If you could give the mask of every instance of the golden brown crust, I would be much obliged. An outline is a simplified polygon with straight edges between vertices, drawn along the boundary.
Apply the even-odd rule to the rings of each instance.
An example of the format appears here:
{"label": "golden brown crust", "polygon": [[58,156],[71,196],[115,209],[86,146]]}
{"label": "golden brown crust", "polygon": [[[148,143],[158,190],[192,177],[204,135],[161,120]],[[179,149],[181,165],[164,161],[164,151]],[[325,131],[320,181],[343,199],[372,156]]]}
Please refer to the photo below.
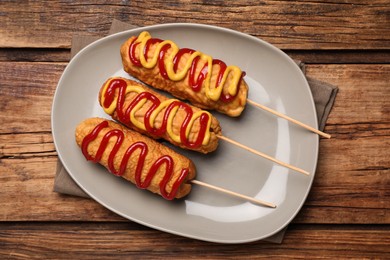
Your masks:
{"label": "golden brown crust", "polygon": [[[221,128],[217,119],[210,114],[211,118],[210,133],[210,139],[208,143],[196,148],[190,148],[184,145],[183,143],[174,141],[167,132],[160,137],[154,135],[149,132],[139,128],[131,123],[122,122],[118,115],[118,106],[110,116],[115,120],[119,121],[128,127],[132,129],[155,139],[162,138],[179,147],[196,151],[203,153],[208,153],[217,149],[218,145],[218,139],[217,135],[221,135]],[[187,114],[184,109],[179,109],[173,119],[172,129],[175,134],[179,135],[181,127]],[[119,79],[125,81],[127,85],[134,86],[141,86],[145,91],[154,95],[162,102],[169,99],[168,98],[154,91],[142,84],[135,81],[119,77],[114,78]],[[152,102],[146,102],[135,114],[137,120],[143,123],[145,119],[145,115],[152,105]],[[189,139],[191,143],[197,138],[200,127],[199,120],[196,120],[189,134]],[[137,94],[130,92],[126,94],[126,96],[122,111],[126,110],[135,98]],[[157,115],[154,126],[157,130],[160,128],[163,121],[163,116],[167,108],[165,108]],[[105,85],[113,79],[113,78],[109,78],[102,86],[99,92],[99,101],[101,106],[103,107],[102,102],[102,92]],[[194,113],[202,110],[198,108],[190,105],[189,106]],[[117,89],[115,94],[117,97],[119,92]]]}
{"label": "golden brown crust", "polygon": [[[156,66],[151,69],[136,66],[130,61],[129,54],[129,48],[131,43],[137,36],[133,36],[126,41],[121,47],[120,51],[124,70],[132,76],[154,87],[168,92],[174,96],[181,99],[190,101],[195,106],[205,109],[215,110],[233,117],[239,116],[245,108],[248,92],[248,87],[245,81],[241,80],[239,87],[238,93],[234,100],[226,103],[220,100],[216,101],[213,101],[206,97],[205,91],[203,87],[199,92],[194,92],[188,83],[189,72],[184,79],[177,81],[172,81],[161,76],[158,66]],[[216,78],[216,74],[219,70],[218,65],[213,65],[212,74],[213,74],[212,81],[215,82]],[[178,70],[180,70],[182,65],[186,63],[186,59],[190,55],[183,55]],[[199,72],[205,63],[198,62],[196,69]],[[140,57],[138,53],[140,48],[136,48],[136,57]],[[169,49],[165,56],[165,57],[169,57]],[[149,49],[153,50],[153,44]],[[223,93],[227,92],[225,87]],[[229,78],[227,83],[225,86],[229,84]],[[148,57],[152,57],[151,53]]]}
{"label": "golden brown crust", "polygon": [[[112,121],[99,118],[89,118],[80,123],[76,129],[75,135],[78,146],[81,147],[83,139],[99,124],[104,121],[108,121],[108,127],[104,128],[98,135],[97,138],[90,143],[87,150],[89,155],[95,156],[100,145],[103,137],[109,130],[117,129],[123,132],[125,137],[123,142],[114,158],[114,166],[118,170],[124,154],[128,147],[137,142],[144,142],[148,147],[148,152],[142,170],[141,179],[143,180],[151,167],[161,156],[168,155],[173,159],[173,173],[166,187],[166,192],[170,192],[174,183],[180,175],[183,169],[188,169],[189,173],[178,189],[175,198],[181,198],[190,193],[191,189],[190,180],[194,179],[196,174],[195,166],[191,160],[175,152],[169,148],[155,141],[136,132],[130,130],[123,126]],[[139,152],[134,152],[131,156],[122,177],[135,184],[135,173],[139,158]],[[161,195],[159,184],[165,173],[165,167],[160,167],[155,176],[154,176],[150,185],[147,189],[150,191]],[[115,142],[116,142],[116,138],[111,138],[99,162],[101,164],[109,170],[108,157],[111,152]]]}

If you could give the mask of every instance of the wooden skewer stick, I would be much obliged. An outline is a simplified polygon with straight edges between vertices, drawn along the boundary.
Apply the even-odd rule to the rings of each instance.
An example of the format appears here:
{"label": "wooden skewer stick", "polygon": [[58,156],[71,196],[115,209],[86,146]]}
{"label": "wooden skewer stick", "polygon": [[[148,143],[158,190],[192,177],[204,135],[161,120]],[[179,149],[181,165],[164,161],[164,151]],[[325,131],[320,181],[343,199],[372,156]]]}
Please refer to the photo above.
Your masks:
{"label": "wooden skewer stick", "polygon": [[276,208],[276,205],[271,203],[256,199],[245,195],[228,190],[209,184],[196,180],[191,180],[191,183],[206,187],[223,193],[233,196],[249,201],[258,205],[267,206],[267,207]]}
{"label": "wooden skewer stick", "polygon": [[253,149],[242,144],[231,139],[221,135],[217,135],[218,138],[233,144],[237,146],[253,153],[267,159],[272,161],[278,164],[301,173],[306,174],[304,175],[309,175],[310,173],[304,170],[289,164],[281,161],[268,155]]}
{"label": "wooden skewer stick", "polygon": [[326,138],[331,138],[331,135],[323,132],[305,124],[292,118],[285,115],[276,111],[265,106],[248,99],[247,98],[247,102],[250,104],[260,108],[275,115],[285,119],[302,127],[319,135]]}

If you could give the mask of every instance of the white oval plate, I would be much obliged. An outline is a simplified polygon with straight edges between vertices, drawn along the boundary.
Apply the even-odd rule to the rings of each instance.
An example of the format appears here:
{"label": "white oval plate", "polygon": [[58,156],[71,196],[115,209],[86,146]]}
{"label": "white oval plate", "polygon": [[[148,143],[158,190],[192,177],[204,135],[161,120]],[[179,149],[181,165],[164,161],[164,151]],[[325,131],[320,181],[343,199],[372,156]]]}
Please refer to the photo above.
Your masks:
{"label": "white oval plate", "polygon": [[269,44],[256,38],[236,31],[212,26],[196,24],[165,24],[134,29],[103,38],[86,47],[73,58],[65,69],[56,89],[52,111],[52,131],[58,154],[66,169],[79,186],[94,199],[112,211],[126,218],[150,227],[183,236],[202,240],[223,243],[242,243],[262,239],[272,235],[282,229],[291,221],[301,208],[309,192],[314,176],[318,153],[318,136],[254,107],[248,105],[241,117],[234,119],[214,112],[220,121],[224,135],[283,161],[304,169],[310,172],[311,176],[305,176],[273,163],[223,141],[216,152],[206,155],[175,149],[192,159],[197,167],[197,179],[212,184],[277,204],[277,209],[263,207],[195,185],[190,195],[183,200],[167,201],[159,196],[137,188],[127,181],[109,174],[103,167],[86,161],[74,140],[75,125],[87,118],[96,116],[107,117],[99,106],[97,98],[100,87],[107,78],[118,75],[130,78],[123,70],[119,50],[122,43],[129,37],[147,29],[154,37],[173,40],[181,47],[194,48],[232,65],[238,65],[248,74],[245,78],[249,85],[249,99],[256,101],[299,120],[313,127],[318,127],[314,104],[307,81],[298,67],[286,54]]}

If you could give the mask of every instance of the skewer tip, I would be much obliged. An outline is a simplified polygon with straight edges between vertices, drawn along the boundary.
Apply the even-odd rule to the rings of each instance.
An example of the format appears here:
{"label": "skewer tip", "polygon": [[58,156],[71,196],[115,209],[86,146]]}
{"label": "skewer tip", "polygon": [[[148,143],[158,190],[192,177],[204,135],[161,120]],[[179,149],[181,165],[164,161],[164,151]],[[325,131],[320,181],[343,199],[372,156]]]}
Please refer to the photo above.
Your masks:
{"label": "skewer tip", "polygon": [[301,122],[286,115],[267,107],[263,105],[253,101],[249,99],[247,99],[247,102],[252,105],[262,109],[273,114],[277,116],[285,119],[308,130],[321,136],[328,139],[331,138],[331,135],[323,132],[319,130],[305,124]]}
{"label": "skewer tip", "polygon": [[253,149],[240,143],[222,135],[217,135],[218,138],[226,141],[244,149],[262,157],[274,162],[278,164],[298,172],[306,175],[310,175],[310,173],[302,169],[281,161],[275,158],[261,152]]}
{"label": "skewer tip", "polygon": [[241,194],[219,187],[200,181],[196,180],[191,180],[191,183],[195,184],[208,188],[233,196],[243,199],[249,202],[253,203],[257,205],[264,206],[272,208],[276,208],[276,205],[272,203],[264,201],[257,199]]}
{"label": "skewer tip", "polygon": [[310,174],[310,173],[304,170],[300,172],[304,174],[307,176],[311,175]]}

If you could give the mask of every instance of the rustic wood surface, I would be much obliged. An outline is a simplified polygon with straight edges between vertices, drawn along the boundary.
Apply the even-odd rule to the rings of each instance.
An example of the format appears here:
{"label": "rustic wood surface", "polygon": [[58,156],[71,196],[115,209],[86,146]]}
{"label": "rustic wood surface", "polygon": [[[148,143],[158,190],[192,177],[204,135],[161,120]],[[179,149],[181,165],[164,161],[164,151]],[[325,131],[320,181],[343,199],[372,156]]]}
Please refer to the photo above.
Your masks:
{"label": "rustic wood surface", "polygon": [[[214,259],[239,258],[246,259],[266,257],[281,258],[388,258],[390,254],[390,45],[390,5],[388,1],[260,1],[125,1],[8,1],[0,1],[0,159],[0,259],[19,258],[144,258],[201,258]],[[302,209],[287,230],[282,245],[259,241],[240,245],[215,244],[184,238],[148,228],[119,217],[92,200],[53,193],[53,187],[57,156],[51,133],[50,116],[54,92],[59,79],[70,58],[71,37],[75,34],[97,36],[106,36],[113,18],[139,26],[171,22],[193,22],[210,24],[238,30],[256,36],[279,47],[292,57],[306,62],[307,75],[338,86],[339,93],[324,130],[332,135],[332,139],[321,139],[317,173],[309,196]]]}

